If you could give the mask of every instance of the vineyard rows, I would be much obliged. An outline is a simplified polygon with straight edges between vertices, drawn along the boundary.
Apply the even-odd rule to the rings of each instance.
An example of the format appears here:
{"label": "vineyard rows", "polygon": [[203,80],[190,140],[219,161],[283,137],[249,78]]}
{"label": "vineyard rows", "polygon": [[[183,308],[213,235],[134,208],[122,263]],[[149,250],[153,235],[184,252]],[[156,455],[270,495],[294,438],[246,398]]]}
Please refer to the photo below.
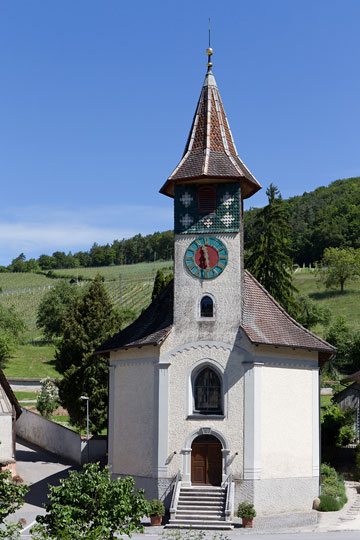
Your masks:
{"label": "vineyard rows", "polygon": [[[150,303],[154,280],[154,275],[145,274],[142,276],[136,275],[121,277],[120,279],[104,282],[105,287],[115,307],[122,308],[131,308],[138,316]],[[2,290],[0,293],[0,303],[7,307],[13,306],[16,310],[24,319],[29,331],[36,331],[36,321],[37,313],[41,300],[48,290],[55,286],[58,280],[51,280],[51,286],[48,279],[46,285],[39,286],[16,288],[4,288],[5,283],[0,279]],[[13,280],[9,279],[6,284],[16,285]],[[31,279],[27,282],[32,283]]]}

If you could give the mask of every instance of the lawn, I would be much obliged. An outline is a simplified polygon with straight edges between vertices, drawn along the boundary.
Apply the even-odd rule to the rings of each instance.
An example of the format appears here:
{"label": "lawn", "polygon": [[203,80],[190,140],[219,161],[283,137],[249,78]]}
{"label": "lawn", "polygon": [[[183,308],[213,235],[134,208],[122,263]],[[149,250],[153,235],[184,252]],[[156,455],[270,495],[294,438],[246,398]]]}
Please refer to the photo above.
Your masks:
{"label": "lawn", "polygon": [[53,378],[60,377],[54,366],[55,350],[54,345],[42,342],[36,334],[32,339],[30,335],[24,344],[18,346],[16,351],[10,359],[3,363],[3,367],[6,377],[36,378],[43,378],[48,376]]}
{"label": "lawn", "polygon": [[[356,331],[360,331],[360,280],[345,283],[345,290],[342,295],[339,290],[326,290],[323,284],[319,282],[313,273],[299,272],[294,275],[294,283],[300,293],[309,295],[310,298],[318,303],[322,306],[329,308],[333,315],[332,319],[334,322],[337,317],[342,316],[348,325]],[[324,329],[319,327],[312,330],[320,335],[324,335]]]}
{"label": "lawn", "polygon": [[18,400],[19,401],[24,402],[27,400],[36,400],[38,395],[38,392],[32,392],[18,391],[14,391],[15,395]]}

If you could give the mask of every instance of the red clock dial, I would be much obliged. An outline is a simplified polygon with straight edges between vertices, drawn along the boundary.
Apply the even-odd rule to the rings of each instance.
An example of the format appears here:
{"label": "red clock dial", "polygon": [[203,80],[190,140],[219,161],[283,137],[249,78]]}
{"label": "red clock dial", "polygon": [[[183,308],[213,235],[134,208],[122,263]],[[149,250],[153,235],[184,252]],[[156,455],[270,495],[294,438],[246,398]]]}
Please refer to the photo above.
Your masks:
{"label": "red clock dial", "polygon": [[205,245],[198,248],[195,253],[195,261],[199,268],[207,270],[214,268],[217,264],[219,260],[219,255],[217,249],[209,245]]}

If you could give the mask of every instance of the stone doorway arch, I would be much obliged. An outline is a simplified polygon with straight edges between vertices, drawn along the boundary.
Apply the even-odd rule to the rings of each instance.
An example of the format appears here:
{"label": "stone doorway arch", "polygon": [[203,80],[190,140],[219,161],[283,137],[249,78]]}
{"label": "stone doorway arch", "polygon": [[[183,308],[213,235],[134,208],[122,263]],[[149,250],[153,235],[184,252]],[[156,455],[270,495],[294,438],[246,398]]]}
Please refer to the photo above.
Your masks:
{"label": "stone doorway arch", "polygon": [[191,477],[191,465],[192,445],[195,439],[202,436],[211,436],[218,440],[221,444],[221,482],[224,482],[229,474],[228,457],[230,450],[227,439],[218,431],[212,428],[204,427],[200,427],[199,429],[193,432],[186,438],[185,445],[181,452],[183,455],[183,465],[182,486],[192,486]]}

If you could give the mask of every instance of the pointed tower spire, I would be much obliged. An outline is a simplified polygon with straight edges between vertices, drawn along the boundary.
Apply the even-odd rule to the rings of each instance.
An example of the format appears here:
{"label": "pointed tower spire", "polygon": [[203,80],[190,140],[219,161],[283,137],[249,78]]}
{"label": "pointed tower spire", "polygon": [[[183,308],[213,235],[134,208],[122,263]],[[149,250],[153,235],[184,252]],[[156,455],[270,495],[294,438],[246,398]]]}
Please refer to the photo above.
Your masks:
{"label": "pointed tower spire", "polygon": [[211,57],[213,53],[212,47],[207,48],[208,61],[207,66],[208,68],[183,156],[181,161],[162,187],[160,192],[171,197],[174,197],[174,184],[194,181],[198,182],[217,183],[224,181],[229,182],[233,181],[241,183],[242,198],[248,198],[262,188],[255,178],[239,158],[212,69]]}

